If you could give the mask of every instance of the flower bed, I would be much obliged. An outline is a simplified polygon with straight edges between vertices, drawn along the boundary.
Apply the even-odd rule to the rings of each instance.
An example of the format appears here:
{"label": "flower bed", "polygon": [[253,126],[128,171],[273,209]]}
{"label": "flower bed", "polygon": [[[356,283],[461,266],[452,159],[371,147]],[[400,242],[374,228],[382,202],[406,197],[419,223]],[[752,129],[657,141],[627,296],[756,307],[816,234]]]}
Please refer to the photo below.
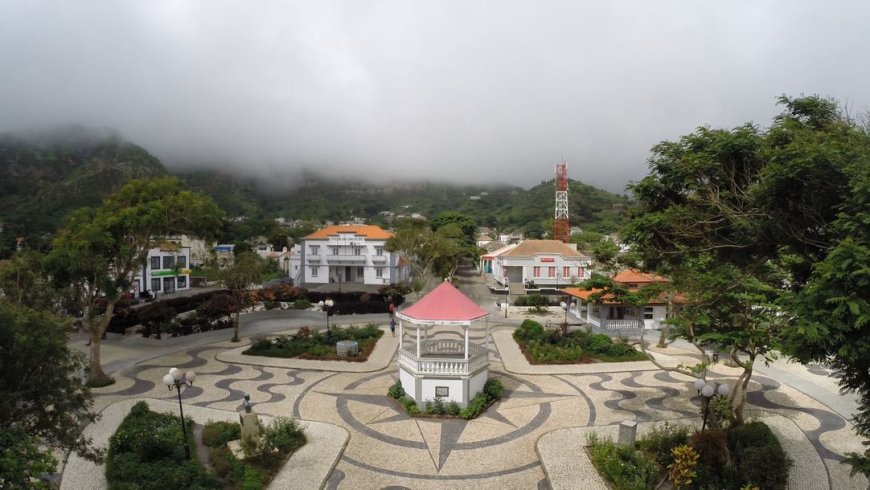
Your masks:
{"label": "flower bed", "polygon": [[388,396],[395,400],[410,416],[417,417],[462,418],[467,420],[475,418],[485,411],[491,405],[501,399],[504,389],[503,385],[498,379],[488,379],[485,384],[483,390],[475,395],[465,408],[461,408],[458,403],[452,401],[445,404],[440,398],[425,401],[423,411],[419,408],[415,400],[407,396],[399,380],[388,389]]}
{"label": "flower bed", "polygon": [[266,488],[273,477],[292,454],[307,442],[303,431],[293,419],[285,418],[277,418],[267,427],[261,427],[259,440],[243,441],[242,446],[245,456],[243,460],[238,459],[228,447],[227,442],[240,439],[240,424],[233,422],[210,422],[203,427],[202,441],[209,449],[210,460],[216,474],[230,484],[232,488],[250,490]]}
{"label": "flower bed", "polygon": [[665,424],[656,427],[639,440],[635,448],[619,445],[608,439],[599,439],[593,432],[587,440],[587,450],[594,465],[601,475],[617,490],[656,489],[666,479],[677,488],[718,489],[756,488],[778,490],[787,488],[789,468],[792,464],[769,427],[758,420],[726,429],[710,429],[690,433],[689,427]]}
{"label": "flower bed", "polygon": [[[178,417],[170,414],[152,412],[144,401],[135,405],[110,439],[106,465],[106,478],[110,488],[222,488],[220,482],[212,476],[208,475],[203,467],[195,458],[188,460],[185,456],[182,444],[182,434]],[[191,448],[195,447],[191,430],[188,434],[188,443]],[[193,421],[188,419],[188,427],[193,427]]]}
{"label": "flower bed", "polygon": [[525,320],[513,334],[514,339],[530,364],[566,364],[604,362],[619,362],[647,360],[647,356],[626,343],[615,341],[603,334],[593,334],[582,331],[575,331],[565,334],[557,329],[546,330],[539,322],[531,320]]}
{"label": "flower bed", "polygon": [[[249,349],[243,351],[244,355],[317,360],[340,360],[354,362],[365,362],[383,333],[377,326],[371,324],[361,328],[356,327],[338,328],[332,328],[328,336],[325,332],[314,331],[307,327],[302,327],[295,334],[257,340]],[[354,340],[358,342],[360,352],[355,356],[339,356],[336,352],[336,342],[342,340]]]}

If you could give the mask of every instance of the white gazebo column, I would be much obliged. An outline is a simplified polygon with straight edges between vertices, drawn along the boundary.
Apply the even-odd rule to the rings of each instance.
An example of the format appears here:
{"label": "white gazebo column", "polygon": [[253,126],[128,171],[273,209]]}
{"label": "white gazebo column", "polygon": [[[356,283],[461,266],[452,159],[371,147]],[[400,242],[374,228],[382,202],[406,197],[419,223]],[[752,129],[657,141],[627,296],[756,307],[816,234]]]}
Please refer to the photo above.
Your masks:
{"label": "white gazebo column", "polygon": [[403,322],[401,319],[399,322],[399,345],[400,349],[403,349],[404,344],[403,339],[404,339],[403,332]]}
{"label": "white gazebo column", "polygon": [[464,357],[465,361],[467,361],[469,357],[469,326],[465,324],[464,329]]}
{"label": "white gazebo column", "polygon": [[417,325],[416,332],[416,356],[419,360],[420,356],[420,327],[421,326]]}

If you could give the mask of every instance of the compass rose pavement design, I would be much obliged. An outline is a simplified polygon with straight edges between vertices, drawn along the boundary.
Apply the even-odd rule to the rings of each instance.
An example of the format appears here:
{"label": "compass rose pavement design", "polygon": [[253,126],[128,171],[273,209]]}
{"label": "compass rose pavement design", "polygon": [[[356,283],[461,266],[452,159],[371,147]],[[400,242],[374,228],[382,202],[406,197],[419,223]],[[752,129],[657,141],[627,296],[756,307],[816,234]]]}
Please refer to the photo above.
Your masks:
{"label": "compass rose pavement design", "polygon": [[[118,400],[140,397],[173,399],[159,380],[170,366],[198,371],[197,385],[181,394],[185,404],[230,411],[240,410],[243,393],[249,393],[256,411],[270,416],[292,416],[302,420],[326,422],[345,428],[351,434],[345,450],[326,482],[326,488],[550,488],[535,445],[542,435],[558,429],[616,424],[624,420],[661,421],[697,415],[700,403],[688,377],[656,370],[577,374],[519,375],[508,372],[497,355],[490,355],[490,376],[501,380],[505,387],[504,398],[474,420],[408,417],[386,394],[399,372],[394,359],[384,370],[368,373],[343,373],[227,363],[215,356],[240,344],[217,342],[150,359],[113,374],[118,382],[110,387],[95,389],[97,411]],[[827,480],[834,488],[866,488],[866,479],[848,479],[848,468],[840,463],[845,452],[862,450],[848,422],[825,405],[789,386],[757,373],[750,385],[749,410],[779,413],[791,419],[800,427],[827,468]]]}

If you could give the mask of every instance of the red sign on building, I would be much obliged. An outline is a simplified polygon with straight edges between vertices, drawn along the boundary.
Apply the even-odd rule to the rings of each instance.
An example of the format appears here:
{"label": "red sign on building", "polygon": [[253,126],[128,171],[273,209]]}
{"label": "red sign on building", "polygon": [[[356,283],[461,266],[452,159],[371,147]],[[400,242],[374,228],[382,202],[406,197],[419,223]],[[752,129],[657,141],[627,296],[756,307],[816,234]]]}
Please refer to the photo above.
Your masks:
{"label": "red sign on building", "polygon": [[541,258],[540,261],[543,262],[555,262],[555,259],[553,258]]}

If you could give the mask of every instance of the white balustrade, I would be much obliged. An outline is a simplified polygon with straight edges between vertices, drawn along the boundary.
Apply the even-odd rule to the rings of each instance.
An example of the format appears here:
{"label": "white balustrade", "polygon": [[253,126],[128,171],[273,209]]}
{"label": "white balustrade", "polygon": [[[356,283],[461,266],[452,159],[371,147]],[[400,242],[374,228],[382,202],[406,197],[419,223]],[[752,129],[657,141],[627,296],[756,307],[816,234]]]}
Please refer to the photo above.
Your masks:
{"label": "white balustrade", "polygon": [[[467,375],[485,367],[488,362],[488,355],[486,351],[478,346],[470,343],[469,350],[469,360],[464,359],[424,357],[417,358],[414,354],[399,348],[398,364],[408,371],[417,374]],[[444,345],[439,353],[444,354],[454,354],[463,355],[462,351],[455,352],[452,346]],[[456,341],[428,341],[429,343],[440,342],[456,342],[462,344]],[[421,353],[427,352],[422,349],[423,346],[421,342]]]}
{"label": "white balustrade", "polygon": [[609,319],[604,322],[605,323],[604,328],[609,329],[640,329],[642,326],[642,321],[637,319]]}

